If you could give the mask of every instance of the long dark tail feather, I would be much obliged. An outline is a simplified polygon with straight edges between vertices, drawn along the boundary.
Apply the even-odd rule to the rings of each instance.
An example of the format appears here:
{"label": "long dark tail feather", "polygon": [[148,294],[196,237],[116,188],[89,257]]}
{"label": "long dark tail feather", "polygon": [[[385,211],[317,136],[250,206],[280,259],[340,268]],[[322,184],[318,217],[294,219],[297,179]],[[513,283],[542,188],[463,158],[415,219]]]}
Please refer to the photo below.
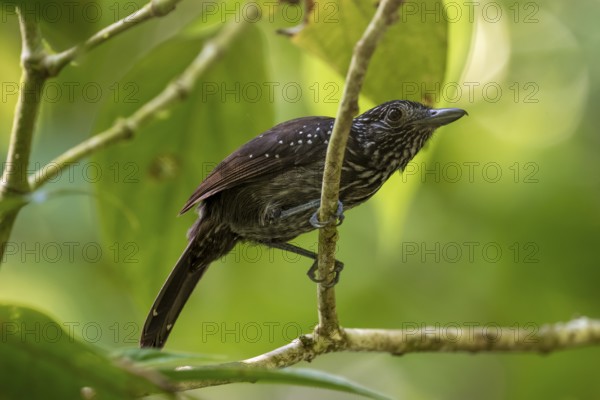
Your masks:
{"label": "long dark tail feather", "polygon": [[177,262],[160,291],[146,319],[140,341],[140,346],[159,348],[163,347],[180,313],[198,282],[212,262],[228,253],[236,243],[237,238],[226,226],[213,223],[210,219],[201,217],[192,229],[189,243]]}

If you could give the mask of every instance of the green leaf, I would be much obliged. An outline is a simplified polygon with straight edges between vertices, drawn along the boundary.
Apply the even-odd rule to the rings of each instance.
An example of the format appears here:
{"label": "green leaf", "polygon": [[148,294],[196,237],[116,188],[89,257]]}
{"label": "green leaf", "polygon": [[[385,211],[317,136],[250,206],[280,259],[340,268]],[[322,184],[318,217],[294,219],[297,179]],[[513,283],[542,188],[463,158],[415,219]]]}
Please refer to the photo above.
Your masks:
{"label": "green leaf", "polygon": [[109,358],[99,349],[79,342],[65,329],[69,324],[60,324],[40,312],[30,308],[9,304],[1,304],[0,309],[1,342],[0,347],[0,377],[0,391],[2,398],[34,398],[55,399],[88,398],[95,394],[95,398],[110,399],[127,399],[151,392],[165,392],[158,387],[163,385],[158,374],[143,372],[136,370],[130,366],[120,365]]}
{"label": "green leaf", "polygon": [[292,369],[270,369],[252,368],[244,365],[234,364],[216,366],[191,366],[181,367],[175,370],[171,369],[159,369],[160,372],[174,381],[183,382],[210,380],[224,380],[238,382],[247,382],[268,383],[287,384],[314,387],[356,394],[375,399],[388,399],[391,398],[341,377],[320,371],[296,368]]}
{"label": "green leaf", "polygon": [[287,384],[314,387],[352,393],[376,399],[387,399],[390,398],[344,378],[323,372],[306,369],[271,369],[255,368],[239,363],[232,363],[216,365],[197,365],[208,360],[215,360],[216,357],[196,354],[169,352],[152,349],[141,349],[132,348],[113,352],[113,356],[117,358],[124,358],[134,363],[138,367],[154,369],[175,382],[183,383],[182,387],[197,387],[193,382],[209,380],[226,380],[234,382],[249,382]]}
{"label": "green leaf", "polygon": [[[410,1],[401,7],[398,21],[389,28],[375,51],[366,75],[362,93],[377,104],[388,100],[402,98],[430,103],[434,102],[441,87],[446,68],[448,29],[446,19],[442,17],[443,4],[442,0],[426,0],[416,3]],[[350,62],[354,46],[360,38],[376,10],[376,2],[368,0],[335,0],[316,3],[309,23],[293,40],[297,45],[321,58],[340,74],[345,76]],[[424,13],[425,10],[439,10],[432,15]]]}
{"label": "green leaf", "polygon": [[139,365],[143,365],[144,367],[169,366],[174,366],[181,365],[184,363],[213,361],[217,360],[221,360],[225,357],[220,356],[199,354],[175,352],[168,352],[151,348],[126,348],[124,349],[117,349],[110,354],[115,358],[126,359]]}

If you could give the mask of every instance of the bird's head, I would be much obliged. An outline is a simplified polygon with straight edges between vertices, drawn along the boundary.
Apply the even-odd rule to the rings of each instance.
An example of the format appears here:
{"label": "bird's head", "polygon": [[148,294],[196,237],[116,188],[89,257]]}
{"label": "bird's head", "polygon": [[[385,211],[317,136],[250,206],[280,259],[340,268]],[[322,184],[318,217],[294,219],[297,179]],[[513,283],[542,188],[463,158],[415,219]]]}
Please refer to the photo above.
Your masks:
{"label": "bird's head", "polygon": [[[399,168],[404,168],[407,164],[423,146],[437,128],[457,120],[468,113],[464,110],[457,108],[446,108],[436,109],[428,107],[420,103],[406,100],[394,100],[382,104],[367,111],[354,119],[353,129],[359,142],[373,156],[375,160],[384,163],[391,162],[395,160],[399,161]],[[386,160],[390,155],[392,159]]]}

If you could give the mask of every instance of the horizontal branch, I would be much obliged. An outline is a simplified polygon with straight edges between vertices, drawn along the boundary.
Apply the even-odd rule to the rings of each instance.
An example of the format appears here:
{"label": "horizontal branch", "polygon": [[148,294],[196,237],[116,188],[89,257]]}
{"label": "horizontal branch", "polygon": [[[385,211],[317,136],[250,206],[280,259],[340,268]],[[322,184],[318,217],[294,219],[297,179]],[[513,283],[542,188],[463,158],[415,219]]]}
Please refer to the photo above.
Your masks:
{"label": "horizontal branch", "polygon": [[245,9],[245,18],[234,19],[223,27],[216,37],[206,42],[202,50],[181,75],[172,81],[163,91],[141,107],[129,117],[118,120],[112,127],[98,134],[93,136],[59,156],[30,176],[29,181],[32,190],[36,190],[46,182],[55,177],[63,170],[70,167],[80,160],[116,142],[132,138],[141,126],[158,117],[162,112],[177,102],[183,101],[193,89],[196,82],[219,57],[223,54],[233,41],[251,21],[257,21],[260,12],[257,6]]}
{"label": "horizontal branch", "polygon": [[584,317],[580,317],[569,322],[544,325],[540,327],[534,324],[517,327],[501,327],[496,325],[480,326],[428,326],[394,330],[380,329],[367,329],[347,328],[343,329],[344,339],[332,345],[318,345],[317,341],[328,341],[324,338],[307,335],[295,340],[289,344],[259,356],[243,361],[243,364],[266,368],[281,368],[293,365],[303,360],[310,361],[317,356],[325,353],[346,351],[355,352],[380,352],[398,355],[419,352],[535,352],[544,353],[584,346],[600,344],[600,320],[595,320]]}
{"label": "horizontal branch", "polygon": [[502,327],[494,325],[461,328],[457,327],[426,327],[419,329],[388,330],[378,329],[346,329],[346,351],[361,352],[384,352],[396,355],[400,355],[417,352],[530,352],[545,353],[585,346],[600,344],[600,321],[581,317],[566,323],[558,323],[539,327],[533,323],[522,327]]}
{"label": "horizontal branch", "polygon": [[[600,320],[595,320],[584,317],[580,317],[569,322],[544,325],[539,327],[533,323],[522,327],[478,326],[457,327],[449,326],[441,327],[435,326],[394,330],[345,328],[341,330],[343,339],[334,341],[317,334],[305,335],[286,345],[261,355],[229,365],[253,368],[284,368],[297,364],[302,361],[310,361],[321,354],[340,352],[375,352],[399,355],[422,352],[446,353],[453,352],[485,353],[498,352],[545,353],[593,345],[600,345]],[[176,390],[187,390],[230,383],[223,379],[189,381],[178,385]]]}

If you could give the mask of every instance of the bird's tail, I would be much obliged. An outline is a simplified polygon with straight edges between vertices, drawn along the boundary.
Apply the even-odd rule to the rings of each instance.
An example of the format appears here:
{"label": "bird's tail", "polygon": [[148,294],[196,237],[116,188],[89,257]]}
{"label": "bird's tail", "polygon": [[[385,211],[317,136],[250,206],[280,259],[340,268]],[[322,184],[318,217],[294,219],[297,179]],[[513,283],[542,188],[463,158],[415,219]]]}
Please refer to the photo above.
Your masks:
{"label": "bird's tail", "polygon": [[168,277],[156,299],[146,319],[140,341],[140,347],[147,347],[162,348],[166,341],[177,318],[196,285],[211,263],[229,252],[234,246],[238,238],[226,226],[215,223],[209,218],[205,218],[201,216],[191,230],[189,243]]}

